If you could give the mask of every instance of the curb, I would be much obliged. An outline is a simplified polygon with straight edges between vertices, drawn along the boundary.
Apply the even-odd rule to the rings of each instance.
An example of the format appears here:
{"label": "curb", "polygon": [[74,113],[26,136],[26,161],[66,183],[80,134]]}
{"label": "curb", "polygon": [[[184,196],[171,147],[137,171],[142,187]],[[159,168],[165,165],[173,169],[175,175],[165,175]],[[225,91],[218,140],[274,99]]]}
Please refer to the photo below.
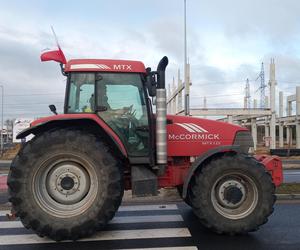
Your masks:
{"label": "curb", "polygon": [[277,200],[300,200],[300,194],[276,194]]}

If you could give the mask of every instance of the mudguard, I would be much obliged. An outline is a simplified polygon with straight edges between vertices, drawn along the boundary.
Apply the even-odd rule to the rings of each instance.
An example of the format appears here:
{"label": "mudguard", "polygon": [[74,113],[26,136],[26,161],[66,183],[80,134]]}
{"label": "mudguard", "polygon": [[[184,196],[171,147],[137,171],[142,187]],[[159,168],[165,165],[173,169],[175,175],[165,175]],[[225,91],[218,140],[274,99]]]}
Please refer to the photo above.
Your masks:
{"label": "mudguard", "polygon": [[185,199],[187,194],[188,186],[193,175],[196,170],[204,161],[212,156],[217,154],[219,153],[232,152],[239,153],[241,150],[239,146],[229,145],[227,146],[222,146],[209,150],[205,153],[198,157],[196,160],[192,165],[188,172],[188,173],[184,182],[182,193],[182,198]]}
{"label": "mudguard", "polygon": [[15,137],[19,139],[23,138],[30,134],[34,134],[35,135],[44,131],[58,127],[63,127],[67,125],[80,125],[80,123],[88,121],[94,123],[99,128],[103,130],[109,137],[121,152],[123,156],[127,157],[127,152],[124,145],[120,139],[114,131],[101,119],[95,114],[60,114],[39,119],[32,122],[30,128],[24,130]]}
{"label": "mudguard", "polygon": [[273,182],[276,187],[280,186],[282,184],[283,180],[283,175],[282,162],[280,158],[281,157],[276,156],[264,155],[255,155],[254,157],[259,161],[265,166],[266,170],[268,170],[272,177]]}

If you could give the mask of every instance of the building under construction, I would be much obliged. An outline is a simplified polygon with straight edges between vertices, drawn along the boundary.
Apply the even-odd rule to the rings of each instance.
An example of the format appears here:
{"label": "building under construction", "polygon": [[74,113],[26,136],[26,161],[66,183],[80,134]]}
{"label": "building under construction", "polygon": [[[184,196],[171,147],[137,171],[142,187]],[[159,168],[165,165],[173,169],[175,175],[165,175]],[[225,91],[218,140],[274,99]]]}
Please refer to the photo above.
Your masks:
{"label": "building under construction", "polygon": [[[218,119],[248,127],[251,130],[254,142],[255,151],[259,146],[263,146],[273,150],[277,149],[290,148],[300,149],[300,125],[297,118],[300,117],[300,86],[295,87],[295,91],[293,95],[285,96],[286,101],[284,101],[284,94],[281,90],[276,97],[276,92],[277,84],[275,70],[275,61],[271,58],[270,67],[269,80],[267,85],[265,84],[264,67],[262,63],[261,71],[258,77],[260,84],[259,90],[260,94],[259,107],[256,99],[253,100],[253,104],[251,107],[250,98],[250,86],[248,78],[246,81],[244,104],[244,108],[209,108],[206,96],[203,100],[203,107],[195,108],[190,108],[189,104],[190,72],[190,66],[187,62],[185,68],[184,81],[181,80],[178,72],[178,83],[176,85],[173,77],[173,83],[171,88],[169,84],[167,107],[170,114],[187,115],[205,117],[218,117]],[[265,88],[269,89],[267,97],[265,94]],[[286,112],[284,116],[284,103],[286,103]],[[276,103],[280,105],[276,110]],[[294,106],[296,110],[292,112]],[[296,105],[292,105],[294,101]]]}

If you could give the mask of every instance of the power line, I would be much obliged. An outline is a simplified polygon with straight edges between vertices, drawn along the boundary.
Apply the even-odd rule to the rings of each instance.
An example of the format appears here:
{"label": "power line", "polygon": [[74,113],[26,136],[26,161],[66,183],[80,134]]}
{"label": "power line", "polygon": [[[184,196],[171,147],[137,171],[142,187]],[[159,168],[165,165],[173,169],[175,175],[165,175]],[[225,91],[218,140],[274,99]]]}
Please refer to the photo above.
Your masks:
{"label": "power line", "polygon": [[43,95],[41,96],[57,95],[61,95],[63,93],[59,92],[61,93],[41,93],[25,94],[8,94],[4,95],[7,97],[12,96],[39,96]]}
{"label": "power line", "polygon": [[245,81],[229,81],[215,82],[213,81],[209,82],[205,81],[205,83],[195,84],[195,86],[200,86],[211,85],[216,84],[220,85],[218,84],[234,83],[242,83]]}
{"label": "power line", "polygon": [[288,81],[282,80],[278,80],[276,81],[282,83],[295,84],[300,84],[300,80],[298,81]]}
{"label": "power line", "polygon": [[191,97],[204,98],[213,98],[220,97],[235,96],[243,96],[243,94],[239,93],[234,93],[232,94],[228,94],[216,95],[212,95],[200,96],[194,95]]}
{"label": "power line", "polygon": [[[212,102],[211,107],[218,106],[223,105],[221,106],[228,105],[238,105],[236,104],[241,105],[241,102],[223,102],[221,103],[213,103]],[[198,106],[191,106],[191,108],[197,109],[200,107]]]}
{"label": "power line", "polygon": [[[15,103],[13,104],[4,103],[4,106],[17,106],[32,105],[49,105],[49,101],[48,103],[30,103],[16,104]],[[65,102],[55,102],[55,104],[62,104]]]}
{"label": "power line", "polygon": [[43,116],[47,115],[47,116],[51,114],[50,110],[49,113],[44,113],[34,112],[30,112],[14,113],[4,113],[5,116],[8,117],[25,116],[28,115],[39,116]]}

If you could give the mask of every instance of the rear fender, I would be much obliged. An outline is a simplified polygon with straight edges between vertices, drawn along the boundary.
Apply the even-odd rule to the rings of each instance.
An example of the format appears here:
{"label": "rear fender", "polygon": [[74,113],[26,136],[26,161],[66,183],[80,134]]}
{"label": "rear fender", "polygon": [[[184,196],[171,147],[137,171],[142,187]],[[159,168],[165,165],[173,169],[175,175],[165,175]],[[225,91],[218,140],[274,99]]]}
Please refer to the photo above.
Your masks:
{"label": "rear fender", "polygon": [[31,134],[37,135],[38,134],[47,131],[59,128],[63,128],[74,127],[82,128],[86,131],[90,131],[94,133],[99,134],[105,138],[121,155],[127,158],[127,152],[121,140],[111,128],[103,121],[95,115],[90,115],[87,117],[81,117],[74,115],[56,115],[58,116],[53,116],[48,119],[44,118],[40,120],[41,122],[39,123],[39,120],[33,122],[30,128],[24,130],[17,135],[17,139],[21,139]]}
{"label": "rear fender", "polygon": [[235,154],[240,152],[241,148],[239,146],[229,145],[227,146],[222,146],[209,150],[205,153],[197,158],[195,162],[194,162],[189,170],[183,185],[182,196],[183,199],[185,199],[187,194],[188,187],[193,175],[194,175],[195,171],[200,169],[203,165],[204,162],[215,157],[221,156],[222,155],[226,153],[230,153],[230,152]]}

